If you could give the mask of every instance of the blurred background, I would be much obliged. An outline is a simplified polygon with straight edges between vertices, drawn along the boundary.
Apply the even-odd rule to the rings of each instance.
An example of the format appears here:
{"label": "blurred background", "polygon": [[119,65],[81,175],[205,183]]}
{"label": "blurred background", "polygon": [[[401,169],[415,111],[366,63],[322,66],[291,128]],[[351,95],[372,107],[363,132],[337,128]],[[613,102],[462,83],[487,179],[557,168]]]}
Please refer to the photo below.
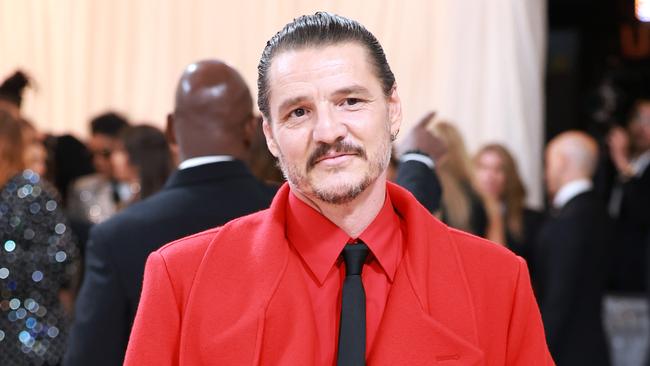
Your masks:
{"label": "blurred background", "polygon": [[[537,252],[544,238],[538,229],[558,217],[557,190],[549,189],[548,142],[567,131],[581,131],[594,142],[598,153],[589,177],[615,234],[601,255],[611,260],[594,268],[594,277],[603,277],[598,299],[611,365],[644,365],[649,338],[648,297],[650,226],[650,0],[404,0],[311,1],[305,0],[252,1],[178,0],[0,0],[0,83],[7,79],[0,92],[0,110],[5,97],[29,148],[7,148],[17,135],[8,127],[0,129],[0,150],[24,153],[28,173],[23,173],[14,188],[0,165],[0,185],[12,193],[2,196],[1,214],[16,204],[9,199],[21,185],[37,186],[40,177],[52,184],[51,198],[40,203],[55,215],[48,220],[55,224],[66,222],[71,230],[54,233],[53,260],[70,264],[64,269],[55,269],[64,293],[52,301],[62,307],[61,314],[71,314],[84,271],[84,257],[90,228],[161,189],[178,166],[177,149],[165,133],[168,113],[173,113],[177,83],[187,66],[202,59],[221,59],[240,72],[256,99],[257,65],[266,41],[296,16],[325,10],[358,20],[380,40],[395,75],[403,105],[404,119],[398,145],[427,112],[434,111],[436,124],[427,130],[446,144],[446,167],[435,151],[423,151],[433,158],[445,193],[459,186],[467,188],[466,201],[478,202],[483,223],[480,229],[455,223],[453,197],[443,196],[439,216],[446,222],[509,247],[528,261],[536,290],[545,282],[535,278],[537,268],[561,262],[563,253],[543,259]],[[0,278],[3,282],[2,315],[14,323],[26,300],[14,303],[6,258],[12,257],[16,243],[9,237],[1,237]],[[258,179],[276,184],[282,181],[259,131],[246,162]],[[490,177],[488,153],[496,154],[496,184]],[[57,354],[39,364],[60,364],[65,346]],[[31,353],[34,344],[26,334],[20,341]],[[589,242],[578,256],[589,257]],[[0,214],[0,225],[15,228],[11,221],[3,222]],[[0,327],[0,344],[8,332]],[[513,201],[520,218],[511,215]],[[14,358],[9,364],[21,365],[23,361]],[[26,281],[36,281],[32,271]]]}

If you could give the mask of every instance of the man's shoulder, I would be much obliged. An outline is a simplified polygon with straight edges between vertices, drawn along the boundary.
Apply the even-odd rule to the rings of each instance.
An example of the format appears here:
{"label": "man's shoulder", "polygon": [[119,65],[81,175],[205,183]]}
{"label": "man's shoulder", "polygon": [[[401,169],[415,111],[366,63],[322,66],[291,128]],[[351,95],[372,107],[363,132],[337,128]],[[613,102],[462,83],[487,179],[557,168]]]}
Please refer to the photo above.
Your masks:
{"label": "man's shoulder", "polygon": [[464,267],[467,272],[476,272],[482,275],[511,273],[513,274],[517,273],[523,260],[503,245],[485,239],[453,228],[449,228],[450,237],[457,248]]}
{"label": "man's shoulder", "polygon": [[172,262],[173,263],[184,263],[196,258],[202,258],[210,244],[218,234],[222,227],[216,227],[176,240],[164,245],[154,252],[158,254],[164,259],[166,263]]}
{"label": "man's shoulder", "polygon": [[254,243],[254,240],[247,240],[256,236],[254,229],[266,218],[269,210],[267,209],[232,220],[224,225],[210,229],[176,240],[165,245],[155,251],[158,254],[164,259],[166,263],[185,263],[195,258],[203,258],[213,242],[217,245],[222,246],[228,246],[237,243],[245,245]]}

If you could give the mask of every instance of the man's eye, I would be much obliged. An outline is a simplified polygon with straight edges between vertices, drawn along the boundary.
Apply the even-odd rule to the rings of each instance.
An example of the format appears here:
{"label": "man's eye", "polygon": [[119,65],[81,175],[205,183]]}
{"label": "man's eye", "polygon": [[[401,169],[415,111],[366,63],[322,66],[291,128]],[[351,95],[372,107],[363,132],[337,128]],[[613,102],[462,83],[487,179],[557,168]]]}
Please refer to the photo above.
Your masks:
{"label": "man's eye", "polygon": [[361,102],[361,100],[357,98],[347,98],[344,103],[350,106],[354,105],[360,102]]}
{"label": "man's eye", "polygon": [[302,108],[297,108],[291,112],[291,115],[297,117],[301,117],[305,115],[306,113],[306,111]]}

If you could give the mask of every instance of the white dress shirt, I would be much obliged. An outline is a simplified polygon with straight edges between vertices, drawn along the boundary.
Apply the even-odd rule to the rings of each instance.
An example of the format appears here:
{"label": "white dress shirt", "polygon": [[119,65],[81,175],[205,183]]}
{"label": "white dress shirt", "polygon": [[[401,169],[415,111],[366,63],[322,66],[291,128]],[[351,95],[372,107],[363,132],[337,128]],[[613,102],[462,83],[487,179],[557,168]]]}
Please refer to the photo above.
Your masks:
{"label": "white dress shirt", "polygon": [[179,164],[178,169],[181,170],[202,165],[218,162],[233,161],[234,157],[227,155],[212,155],[208,156],[203,156],[191,158],[185,160]]}
{"label": "white dress shirt", "polygon": [[555,196],[553,200],[553,207],[556,209],[561,209],[568,202],[573,198],[582,193],[589,191],[593,188],[593,183],[588,179],[578,179],[565,184],[558,191]]}

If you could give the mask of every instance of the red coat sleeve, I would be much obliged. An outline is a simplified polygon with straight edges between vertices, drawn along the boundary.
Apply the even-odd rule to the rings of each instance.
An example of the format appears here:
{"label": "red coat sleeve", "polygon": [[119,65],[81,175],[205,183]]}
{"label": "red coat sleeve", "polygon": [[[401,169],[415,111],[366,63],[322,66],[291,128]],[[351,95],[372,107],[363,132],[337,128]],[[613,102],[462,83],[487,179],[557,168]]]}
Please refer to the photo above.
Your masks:
{"label": "red coat sleeve", "polygon": [[148,258],[145,269],[143,288],[139,305],[129,341],[124,365],[142,366],[147,365],[163,366],[168,365],[177,365],[179,354],[180,314],[179,301],[173,287],[164,258],[157,252],[153,252]]}
{"label": "red coat sleeve", "polygon": [[538,306],[531,287],[530,278],[526,263],[523,259],[519,258],[520,262],[519,267],[519,271],[512,310],[508,334],[506,364],[513,366],[517,365],[544,366],[555,365],[548,349],[544,333],[544,330]]}

